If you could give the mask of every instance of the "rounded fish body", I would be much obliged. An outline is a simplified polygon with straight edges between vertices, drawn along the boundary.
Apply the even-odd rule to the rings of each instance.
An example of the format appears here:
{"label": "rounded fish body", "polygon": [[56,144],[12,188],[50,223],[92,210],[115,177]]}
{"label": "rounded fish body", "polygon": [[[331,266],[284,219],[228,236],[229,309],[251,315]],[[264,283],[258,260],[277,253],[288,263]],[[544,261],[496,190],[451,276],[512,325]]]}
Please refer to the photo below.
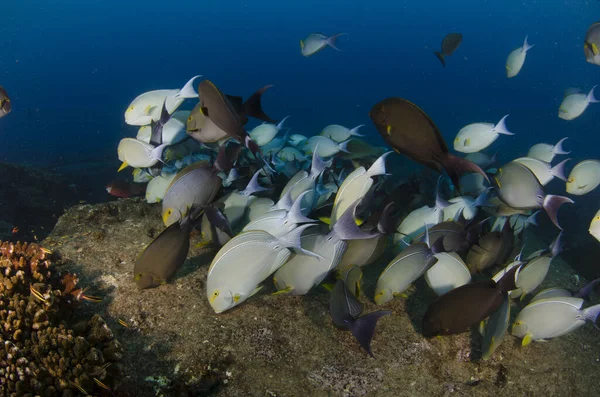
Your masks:
{"label": "rounded fish body", "polygon": [[152,156],[152,152],[155,148],[153,145],[133,138],[124,138],[119,143],[117,150],[119,160],[135,168],[148,168],[153,166],[159,161]]}
{"label": "rounded fish body", "polygon": [[156,203],[162,201],[167,190],[169,186],[177,174],[164,174],[158,176],[154,178],[149,182],[147,186],[145,198],[148,203]]}
{"label": "rounded fish body", "polygon": [[[175,144],[180,142],[185,139],[187,135],[185,125],[180,119],[173,117],[163,126],[162,139],[163,143],[171,144]],[[137,139],[145,142],[150,144],[151,136],[151,126],[145,125],[146,126],[141,126],[136,137]]]}
{"label": "rounded fish body", "polygon": [[272,141],[279,131],[276,125],[268,123],[263,124],[259,125],[249,132],[250,137],[260,146],[263,146],[267,144]]}
{"label": "rounded fish body", "polygon": [[579,93],[581,94],[575,94],[569,95],[563,99],[560,105],[558,113],[559,118],[566,120],[572,120],[580,116],[587,108],[589,104],[586,94]]}
{"label": "rounded fish body", "polygon": [[595,215],[590,224],[589,229],[589,233],[595,238],[599,241],[600,241],[600,209]]}
{"label": "rounded fish body", "polygon": [[471,275],[467,267],[459,255],[453,252],[447,253],[439,253],[435,255],[438,261],[425,273],[425,279],[427,283],[439,297],[451,290],[461,286],[467,284],[471,281]]}
{"label": "rounded fish body", "polygon": [[498,134],[494,130],[495,125],[491,123],[473,123],[462,128],[458,133],[454,141],[454,149],[463,153],[473,153],[481,151],[489,146],[498,138]]}
{"label": "rounded fish body", "polygon": [[499,169],[495,178],[498,186],[498,194],[501,200],[508,205],[516,209],[528,209],[541,208],[545,194],[537,178],[528,168],[521,164],[515,162],[511,162]]}
{"label": "rounded fish body", "polygon": [[576,165],[568,176],[566,186],[566,191],[570,194],[579,195],[583,195],[588,193],[595,189],[600,183],[600,161],[594,160],[585,160]]}
{"label": "rounded fish body", "polygon": [[509,292],[511,298],[516,298],[530,293],[536,289],[544,280],[548,272],[552,259],[549,255],[545,255],[534,259],[521,269],[517,277],[516,282],[517,289]]}
{"label": "rounded fish body", "polygon": [[171,115],[179,106],[183,102],[184,98],[173,97],[180,91],[177,89],[169,89],[167,90],[156,90],[147,92],[140,95],[133,100],[128,107],[125,113],[125,120],[127,124],[132,125],[141,126],[149,124],[153,121],[159,121],[160,115],[163,103],[166,101],[166,109]]}

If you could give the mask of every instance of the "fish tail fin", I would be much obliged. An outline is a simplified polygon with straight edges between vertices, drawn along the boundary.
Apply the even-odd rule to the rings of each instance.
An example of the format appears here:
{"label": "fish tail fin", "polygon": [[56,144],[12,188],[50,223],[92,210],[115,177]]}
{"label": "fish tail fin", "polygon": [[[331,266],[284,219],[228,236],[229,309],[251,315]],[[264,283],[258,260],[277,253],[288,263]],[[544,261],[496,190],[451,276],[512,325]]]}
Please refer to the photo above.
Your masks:
{"label": "fish tail fin", "polygon": [[290,222],[295,224],[304,223],[316,222],[316,221],[303,215],[302,210],[302,202],[304,197],[310,192],[312,193],[312,189],[305,191],[298,196],[292,205],[288,213],[288,219]]}
{"label": "fish tail fin", "polygon": [[[219,151],[213,165],[215,169],[222,172],[229,173],[234,170],[234,164],[238,157],[240,152],[241,148],[237,143],[235,144],[237,149],[233,153],[233,156],[231,156],[232,153],[228,153],[227,148],[228,150],[227,143],[224,143],[219,149]],[[238,176],[237,173],[232,174],[232,178],[239,178],[239,174]]]}
{"label": "fish tail fin", "polygon": [[574,203],[574,201],[567,197],[555,195],[549,195],[551,194],[545,196],[542,205],[551,220],[558,228],[562,230],[558,222],[557,216],[559,208],[565,203]]}
{"label": "fish tail fin", "polygon": [[327,38],[326,42],[329,46],[338,51],[342,51],[336,45],[337,39],[341,36],[346,35],[346,33],[340,33]]}
{"label": "fish tail fin", "polygon": [[273,123],[276,121],[272,119],[263,111],[261,102],[262,94],[274,85],[268,85],[263,87],[258,90],[250,97],[242,105],[244,113],[248,116],[264,121]]}
{"label": "fish tail fin", "polygon": [[451,179],[454,185],[459,189],[459,177],[468,172],[473,172],[481,174],[489,184],[489,178],[487,175],[480,167],[468,160],[451,154],[448,154],[446,159],[443,164],[443,166],[446,171]]}
{"label": "fish tail fin", "polygon": [[595,287],[596,285],[600,283],[600,278],[597,278],[587,284],[574,295],[574,297],[580,298],[589,301],[589,296]]}
{"label": "fish tail fin", "polygon": [[316,226],[316,224],[306,224],[297,227],[283,236],[278,239],[279,243],[285,247],[297,250],[306,255],[318,258],[319,259],[323,259],[323,257],[316,253],[306,250],[301,247],[301,237],[304,231],[305,230],[310,227]]}
{"label": "fish tail fin", "polygon": [[353,128],[349,131],[350,136],[363,137],[364,137],[364,135],[359,133],[358,132],[359,129],[364,126],[364,123]]}
{"label": "fish tail fin", "polygon": [[516,280],[518,276],[518,272],[522,265],[518,264],[506,272],[502,277],[497,283],[497,287],[498,286],[502,292],[505,292],[517,289]]}
{"label": "fish tail fin", "polygon": [[176,98],[180,98],[183,99],[190,98],[194,98],[198,97],[198,94],[194,88],[193,84],[196,79],[202,77],[201,75],[198,75],[193,77],[180,89],[181,90],[172,97]]}
{"label": "fish tail fin", "polygon": [[567,179],[564,172],[565,164],[571,159],[566,159],[551,168],[551,174],[555,177],[560,179],[564,181],[567,181]]}
{"label": "fish tail fin", "polygon": [[324,161],[318,154],[318,143],[313,153],[311,167],[311,177],[316,177],[322,173],[327,167],[331,165],[331,161]]}
{"label": "fish tail fin", "polygon": [[386,173],[386,168],[385,161],[387,157],[391,152],[387,152],[383,154],[370,166],[367,172],[368,177],[371,177],[381,175],[385,175]]}
{"label": "fish tail fin", "polygon": [[213,205],[208,206],[204,207],[204,213],[211,225],[224,232],[230,237],[234,236],[230,223],[228,219],[224,213]]}
{"label": "fish tail fin", "polygon": [[253,176],[249,182],[244,190],[244,194],[248,196],[258,192],[268,190],[268,188],[262,187],[258,182],[258,178],[260,174],[262,171],[262,169],[260,169],[256,172],[255,172]]}
{"label": "fish tail fin", "polygon": [[589,103],[595,103],[600,102],[600,101],[595,98],[594,93],[594,89],[598,86],[594,85],[588,94],[586,98],[586,101]]}
{"label": "fish tail fin", "polygon": [[351,153],[348,149],[349,140],[348,140],[344,142],[343,142],[338,145],[338,149],[342,152],[349,154],[351,154]]}
{"label": "fish tail fin", "polygon": [[584,309],[584,313],[585,319],[590,321],[594,323],[596,322],[600,314],[600,304],[598,304]]}
{"label": "fish tail fin", "polygon": [[162,159],[163,153],[166,148],[171,144],[167,143],[163,143],[152,150],[150,154],[151,158],[155,159],[163,163]]}
{"label": "fish tail fin", "polygon": [[449,206],[451,204],[443,198],[441,194],[441,188],[443,177],[444,176],[439,176],[436,190],[436,194],[435,205],[436,209],[441,210]]}
{"label": "fish tail fin", "polygon": [[434,53],[438,59],[439,59],[443,66],[444,67],[446,67],[446,64],[445,59],[443,53],[435,51],[434,52]]}
{"label": "fish tail fin", "polygon": [[564,155],[572,153],[569,151],[565,151],[563,147],[563,144],[565,140],[569,139],[570,138],[566,137],[558,141],[553,147],[552,152],[556,155]]}
{"label": "fish tail fin", "polygon": [[509,135],[514,135],[514,133],[510,132],[507,128],[505,123],[505,119],[510,115],[507,114],[494,126],[493,131],[498,134]]}
{"label": "fish tail fin", "polygon": [[353,240],[368,239],[376,237],[378,235],[362,232],[356,223],[355,216],[355,210],[361,200],[358,199],[349,207],[346,210],[334,224],[332,230],[341,240]]}
{"label": "fish tail fin", "polygon": [[531,45],[528,42],[528,36],[526,36],[524,40],[523,46],[522,48],[524,52],[526,52],[530,50],[531,48],[535,46],[535,44]]}
{"label": "fish tail fin", "polygon": [[360,317],[354,321],[350,329],[352,333],[362,347],[370,356],[374,357],[371,348],[371,342],[374,335],[376,325],[380,318],[391,314],[391,311],[376,311]]}
{"label": "fish tail fin", "polygon": [[284,122],[291,116],[286,116],[285,118],[280,121],[277,125],[277,129],[280,130],[283,128]]}
{"label": "fish tail fin", "polygon": [[552,257],[554,257],[560,254],[563,250],[564,246],[562,242],[562,236],[563,232],[561,231],[554,241],[550,245],[549,249],[551,253]]}

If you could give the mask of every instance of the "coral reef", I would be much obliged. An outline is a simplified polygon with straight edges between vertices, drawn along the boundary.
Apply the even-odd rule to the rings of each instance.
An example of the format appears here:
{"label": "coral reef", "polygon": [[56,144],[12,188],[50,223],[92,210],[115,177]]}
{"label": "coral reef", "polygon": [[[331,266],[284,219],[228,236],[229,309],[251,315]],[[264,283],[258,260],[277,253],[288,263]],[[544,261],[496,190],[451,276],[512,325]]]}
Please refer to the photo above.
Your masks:
{"label": "coral reef", "polygon": [[107,395],[115,387],[121,372],[119,362],[122,355],[122,348],[102,318],[96,314],[89,320],[74,321],[75,310],[82,300],[95,300],[99,299],[85,294],[85,289],[79,288],[77,276],[71,273],[61,274],[52,268],[49,258],[50,251],[34,244],[0,242],[0,333],[2,345],[0,349],[0,396],[24,396],[29,395],[52,396],[74,396],[80,394]]}

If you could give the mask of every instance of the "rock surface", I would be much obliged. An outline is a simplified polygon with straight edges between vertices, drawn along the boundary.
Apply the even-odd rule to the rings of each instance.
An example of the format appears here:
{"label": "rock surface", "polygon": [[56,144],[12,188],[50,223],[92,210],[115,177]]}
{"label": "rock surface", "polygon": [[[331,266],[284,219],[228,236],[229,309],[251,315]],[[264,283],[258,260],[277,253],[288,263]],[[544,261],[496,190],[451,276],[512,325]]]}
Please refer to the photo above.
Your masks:
{"label": "rock surface", "polygon": [[[124,378],[118,391],[122,395],[137,396],[170,395],[269,396],[518,396],[599,396],[600,337],[592,325],[588,324],[574,333],[545,343],[535,343],[521,349],[520,340],[508,334],[489,362],[481,360],[481,337],[474,332],[455,336],[427,339],[419,333],[421,320],[427,306],[435,297],[422,280],[417,283],[407,300],[397,298],[383,307],[394,313],[380,320],[372,344],[375,360],[367,355],[349,332],[336,329],[332,324],[328,312],[328,293],[320,287],[304,298],[274,295],[270,280],[259,294],[233,310],[216,316],[206,298],[205,283],[208,266],[214,252],[192,248],[187,261],[170,283],[154,289],[138,291],[131,278],[136,255],[163,229],[159,206],[152,206],[139,199],[129,199],[97,205],[77,205],[66,212],[43,244],[60,256],[63,268],[77,273],[83,285],[92,285],[91,294],[103,296],[103,303],[88,303],[85,309],[103,315],[124,348]],[[557,257],[542,288],[558,286],[576,289],[573,270]],[[365,269],[365,312],[380,309],[370,302],[376,279],[386,262],[385,258]],[[512,313],[514,317],[524,303],[516,303]],[[192,246],[200,239],[192,235]]]}

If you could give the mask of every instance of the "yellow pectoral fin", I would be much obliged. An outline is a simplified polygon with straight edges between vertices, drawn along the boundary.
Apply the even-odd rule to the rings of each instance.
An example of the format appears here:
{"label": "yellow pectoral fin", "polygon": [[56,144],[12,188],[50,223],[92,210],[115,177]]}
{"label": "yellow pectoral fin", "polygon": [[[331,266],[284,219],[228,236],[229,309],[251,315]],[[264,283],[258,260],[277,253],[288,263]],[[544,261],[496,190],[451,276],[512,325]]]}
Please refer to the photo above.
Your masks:
{"label": "yellow pectoral fin", "polygon": [[334,286],[334,284],[329,283],[325,283],[320,285],[325,289],[330,292],[333,290]]}
{"label": "yellow pectoral fin", "polygon": [[292,286],[288,286],[284,289],[280,290],[273,293],[271,294],[274,295],[278,295],[290,293],[293,289],[293,287]]}
{"label": "yellow pectoral fin", "polygon": [[386,131],[388,135],[391,135],[392,131],[392,127],[391,125],[387,125]]}
{"label": "yellow pectoral fin", "polygon": [[211,245],[213,242],[210,240],[206,241],[202,241],[196,244],[195,247],[196,248],[204,248]]}
{"label": "yellow pectoral fin", "polygon": [[332,224],[331,223],[331,218],[329,217],[319,217],[318,219],[322,222],[328,225]]}
{"label": "yellow pectoral fin", "polygon": [[594,56],[598,55],[600,52],[600,51],[595,43],[592,43],[591,46],[591,50]]}
{"label": "yellow pectoral fin", "polygon": [[508,71],[511,71],[510,67],[507,65],[505,65],[505,69]]}
{"label": "yellow pectoral fin", "polygon": [[301,49],[305,49],[304,48],[305,45],[303,40],[300,40],[300,45]]}
{"label": "yellow pectoral fin", "polygon": [[522,342],[522,346],[524,347],[530,344],[533,339],[532,340],[533,335],[531,333],[527,333],[523,339]]}
{"label": "yellow pectoral fin", "polygon": [[123,162],[118,170],[118,172],[119,172],[128,167],[130,165],[126,162]]}
{"label": "yellow pectoral fin", "polygon": [[396,297],[400,297],[406,299],[408,299],[409,295],[403,292],[400,293],[398,292],[392,294],[394,295],[392,296]]}

